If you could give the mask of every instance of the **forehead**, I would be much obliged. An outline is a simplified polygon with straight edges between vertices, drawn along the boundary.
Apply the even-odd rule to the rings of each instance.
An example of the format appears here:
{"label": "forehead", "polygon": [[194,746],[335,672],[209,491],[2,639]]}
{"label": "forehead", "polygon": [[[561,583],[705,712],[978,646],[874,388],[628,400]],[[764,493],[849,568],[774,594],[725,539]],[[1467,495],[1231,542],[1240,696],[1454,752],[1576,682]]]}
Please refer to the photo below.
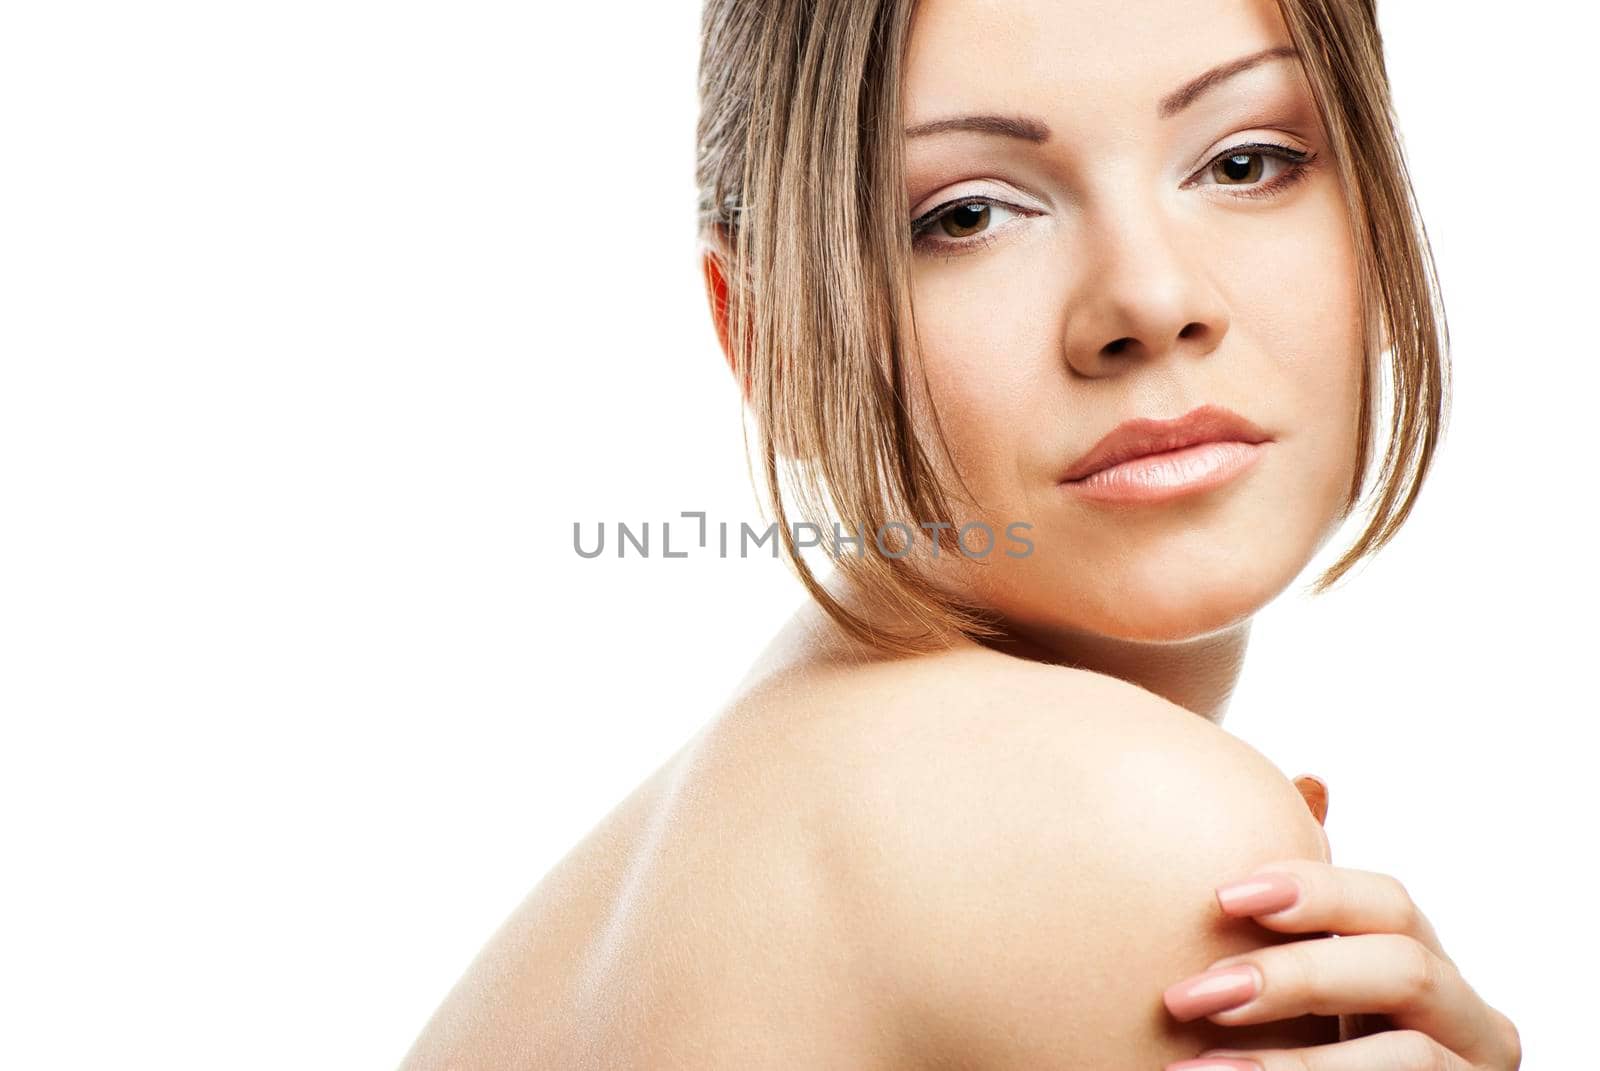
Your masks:
{"label": "forehead", "polygon": [[913,16],[904,77],[907,126],[952,113],[978,111],[1023,111],[1064,118],[1140,112],[1155,120],[1157,102],[1178,84],[1216,64],[1290,39],[1275,0],[919,0]]}

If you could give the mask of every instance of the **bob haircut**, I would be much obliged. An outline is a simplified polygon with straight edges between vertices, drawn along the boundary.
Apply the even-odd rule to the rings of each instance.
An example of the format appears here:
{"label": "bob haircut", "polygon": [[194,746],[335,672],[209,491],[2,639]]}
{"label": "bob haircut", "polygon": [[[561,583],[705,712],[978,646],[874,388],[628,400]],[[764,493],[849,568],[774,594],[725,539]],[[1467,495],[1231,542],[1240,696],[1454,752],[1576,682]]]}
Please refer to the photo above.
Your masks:
{"label": "bob haircut", "polygon": [[[893,555],[831,554],[846,577],[913,623],[910,634],[890,634],[853,615],[822,586],[798,550],[783,487],[791,483],[805,519],[842,517],[867,540],[897,518],[952,518],[949,488],[941,486],[911,421],[909,363],[916,338],[908,279],[910,244],[902,146],[902,63],[915,0],[707,0],[703,10],[697,137],[698,233],[708,253],[707,278],[721,315],[720,336],[757,424],[763,475],[785,559],[820,605],[853,636],[895,653],[919,653],[948,644],[954,629],[974,638],[998,633],[984,608],[963,604]],[[1319,595],[1394,537],[1413,507],[1448,418],[1449,336],[1435,266],[1397,135],[1374,0],[1277,0],[1337,160],[1358,266],[1364,352],[1356,470],[1342,514],[1347,518],[1367,487],[1388,352],[1389,439],[1373,489],[1371,513],[1360,537],[1312,586]],[[935,411],[937,445],[950,457]]]}

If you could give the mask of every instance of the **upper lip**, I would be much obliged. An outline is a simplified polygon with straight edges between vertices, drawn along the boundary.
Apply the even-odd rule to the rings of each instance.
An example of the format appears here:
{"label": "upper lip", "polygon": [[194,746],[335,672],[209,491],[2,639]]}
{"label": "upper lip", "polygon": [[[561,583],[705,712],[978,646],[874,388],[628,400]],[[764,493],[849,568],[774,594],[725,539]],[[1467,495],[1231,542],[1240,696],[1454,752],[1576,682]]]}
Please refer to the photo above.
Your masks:
{"label": "upper lip", "polygon": [[1133,458],[1176,450],[1201,443],[1217,441],[1236,441],[1259,443],[1270,439],[1266,433],[1238,414],[1222,406],[1204,405],[1178,418],[1167,420],[1141,418],[1124,421],[1102,438],[1064,473],[1062,482],[1074,481]]}

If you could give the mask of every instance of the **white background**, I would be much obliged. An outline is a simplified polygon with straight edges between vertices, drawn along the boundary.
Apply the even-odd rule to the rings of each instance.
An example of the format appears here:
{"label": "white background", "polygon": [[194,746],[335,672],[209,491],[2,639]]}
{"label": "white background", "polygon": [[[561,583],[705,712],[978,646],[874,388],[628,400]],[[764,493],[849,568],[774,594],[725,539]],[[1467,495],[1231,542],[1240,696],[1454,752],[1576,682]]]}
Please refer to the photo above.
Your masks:
{"label": "white background", "polygon": [[[0,824],[0,1065],[21,1068],[392,1067],[493,928],[577,840],[710,716],[803,592],[770,560],[577,558],[571,524],[665,519],[692,508],[732,521],[758,517],[739,451],[738,397],[716,349],[695,258],[692,183],[698,5],[76,3],[9,5],[0,39]],[[1329,781],[1336,861],[1401,877],[1477,990],[1520,1024],[1530,1068],[1576,1067],[1592,1047],[1593,873],[1594,417],[1597,375],[1592,35],[1554,15],[1577,6],[1384,2],[1381,16],[1403,133],[1449,301],[1457,370],[1454,414],[1434,476],[1402,537],[1342,589],[1317,601],[1290,593],[1262,613],[1228,727],[1291,774],[1311,770]]]}

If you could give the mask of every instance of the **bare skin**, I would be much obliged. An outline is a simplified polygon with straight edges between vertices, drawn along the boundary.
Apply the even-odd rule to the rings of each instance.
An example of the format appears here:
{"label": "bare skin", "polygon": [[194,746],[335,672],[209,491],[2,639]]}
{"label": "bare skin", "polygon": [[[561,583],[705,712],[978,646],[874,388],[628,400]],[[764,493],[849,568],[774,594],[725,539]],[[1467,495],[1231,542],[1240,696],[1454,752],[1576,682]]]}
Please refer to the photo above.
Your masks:
{"label": "bare skin", "polygon": [[[907,127],[965,115],[1030,116],[1052,134],[1032,141],[966,129],[907,139],[907,191],[913,219],[963,199],[991,209],[919,250],[911,275],[928,397],[912,401],[920,435],[932,400],[971,502],[951,523],[1031,521],[1041,554],[984,569],[913,559],[1005,622],[1003,637],[912,658],[884,658],[848,640],[815,606],[803,606],[751,670],[737,697],[549,872],[472,967],[413,1048],[405,1068],[1059,1068],[1156,1067],[1211,1047],[1310,1046],[1338,1040],[1338,1020],[1323,1014],[1226,1029],[1207,1019],[1175,1024],[1160,1006],[1162,988],[1217,959],[1298,938],[1212,917],[1212,888],[1269,859],[1329,860],[1321,784],[1290,781],[1220,725],[1242,666],[1252,616],[1292,582],[1343,521],[1354,465],[1363,356],[1355,258],[1327,138],[1299,66],[1281,55],[1196,84],[1196,75],[1289,43],[1271,0],[1064,2],[922,0],[913,23],[904,78]],[[1061,469],[1125,418],[1178,416],[1203,403],[1228,406],[1271,433],[1260,463],[1233,485],[1147,510],[1107,509],[1064,490]],[[1285,158],[1246,149],[1267,142],[1314,161],[1292,182]],[[834,591],[871,621],[881,612]]]}
{"label": "bare skin", "polygon": [[[899,987],[852,957],[873,946],[863,929],[880,921],[882,899],[862,894],[853,870],[869,828],[857,819],[890,755],[957,776],[986,768],[980,753],[996,745],[981,704],[996,679],[1037,665],[972,644],[910,659],[887,659],[844,638],[814,606],[806,605],[773,641],[747,677],[739,697],[612,812],[547,875],[497,934],[417,1041],[404,1068],[788,1068],[800,1066],[903,1069],[939,1065],[902,1038]],[[1207,1044],[1308,1043],[1336,1036],[1328,1019],[1222,1031],[1202,1021],[1148,1037],[1151,1060],[1191,1054]],[[1117,731],[1092,715],[1099,695],[1081,671],[1054,666],[1041,691],[1025,693],[1087,717],[1061,719],[1060,731],[1087,746],[1094,735]],[[957,713],[918,733],[894,701],[934,681]],[[1084,1034],[1058,1067],[1104,1068],[1135,1056],[1126,1039],[1113,1042]],[[1240,950],[1263,943],[1258,932],[1227,947]]]}

